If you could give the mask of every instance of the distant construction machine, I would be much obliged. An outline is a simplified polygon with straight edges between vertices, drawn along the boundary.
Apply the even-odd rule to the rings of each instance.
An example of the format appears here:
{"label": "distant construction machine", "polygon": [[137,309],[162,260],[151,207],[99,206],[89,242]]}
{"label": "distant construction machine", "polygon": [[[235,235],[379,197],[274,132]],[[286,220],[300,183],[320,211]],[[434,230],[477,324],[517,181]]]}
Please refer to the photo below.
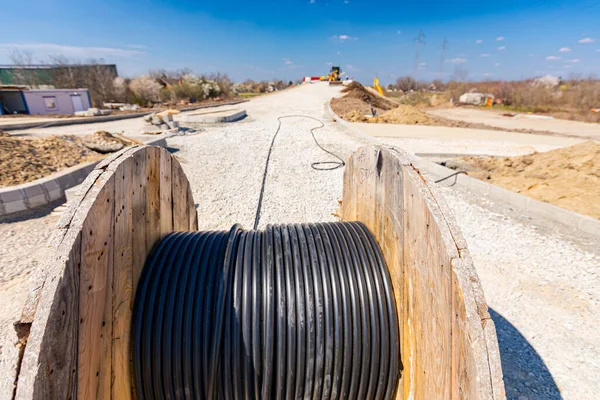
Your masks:
{"label": "distant construction machine", "polygon": [[329,85],[341,85],[342,83],[341,78],[344,74],[343,72],[342,74],[340,67],[338,66],[332,66],[329,74],[327,77],[328,82],[329,80]]}

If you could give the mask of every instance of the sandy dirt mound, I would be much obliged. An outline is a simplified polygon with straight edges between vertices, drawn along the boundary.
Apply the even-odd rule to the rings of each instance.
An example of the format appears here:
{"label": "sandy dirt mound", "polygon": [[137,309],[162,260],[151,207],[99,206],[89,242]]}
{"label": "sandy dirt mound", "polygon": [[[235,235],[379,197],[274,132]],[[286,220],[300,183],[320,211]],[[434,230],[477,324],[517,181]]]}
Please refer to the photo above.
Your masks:
{"label": "sandy dirt mound", "polygon": [[376,92],[369,91],[364,86],[357,82],[353,82],[343,89],[342,88],[342,93],[346,93],[345,98],[353,98],[358,99],[376,108],[383,110],[390,110],[398,106],[397,103],[387,98],[382,96]]}
{"label": "sandy dirt mound", "polygon": [[367,119],[367,122],[374,123],[390,123],[397,124],[420,125],[432,125],[434,121],[426,114],[415,107],[407,105],[401,105],[380,115],[373,117]]}
{"label": "sandy dirt mound", "polygon": [[446,163],[448,167],[456,169],[466,169],[471,176],[528,196],[549,203],[583,214],[600,219],[600,151],[600,144],[589,141],[577,145],[542,153],[535,153],[531,155],[504,158],[498,157],[469,157],[452,160]]}
{"label": "sandy dirt mound", "polygon": [[29,139],[0,136],[0,187],[16,185],[35,180],[80,163],[100,159],[102,155],[86,148],[81,139],[75,136],[70,135],[66,136],[54,136],[38,139]]}
{"label": "sandy dirt mound", "polygon": [[[333,98],[330,103],[333,111],[338,115],[346,119],[345,115],[351,112],[356,112],[362,115],[371,115],[372,111],[371,107],[365,102],[359,99],[350,97],[345,97],[341,98]],[[383,109],[375,108],[375,111],[379,114],[385,112]]]}

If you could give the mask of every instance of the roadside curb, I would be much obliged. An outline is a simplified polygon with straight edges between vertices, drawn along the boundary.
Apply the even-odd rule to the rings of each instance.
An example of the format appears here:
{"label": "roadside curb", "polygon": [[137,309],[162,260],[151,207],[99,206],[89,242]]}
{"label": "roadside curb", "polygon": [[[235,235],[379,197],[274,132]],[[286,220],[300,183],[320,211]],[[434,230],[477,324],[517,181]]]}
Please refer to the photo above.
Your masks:
{"label": "roadside curb", "polygon": [[[494,199],[519,209],[532,216],[554,221],[578,230],[584,233],[600,238],[600,220],[547,203],[535,199],[465,175],[458,175],[456,184],[478,194],[488,196]],[[414,155],[410,157],[417,161],[415,167],[434,177],[441,178],[455,173],[456,171]],[[362,140],[389,147],[394,147],[387,145],[377,138],[359,130],[333,112],[329,102],[327,102],[327,110],[334,120]]]}
{"label": "roadside curb", "polygon": [[[44,123],[38,122],[18,124],[0,125],[0,129],[6,131],[36,128],[43,128],[94,123],[108,122],[141,117],[154,113],[152,112],[145,112],[121,115],[114,115],[91,117],[85,117],[81,119],[57,120]],[[209,105],[194,107],[184,108],[179,111],[183,112],[192,111],[200,109],[223,106],[234,105],[243,103],[250,100],[240,100],[235,102],[220,103]]]}
{"label": "roadside curb", "polygon": [[[102,160],[98,160],[75,166],[55,173],[51,175],[34,181],[19,185],[4,188],[0,188],[0,216],[6,216],[37,208],[53,202],[65,197],[65,191],[82,183],[90,173]],[[162,137],[143,143],[147,145],[167,147],[166,138]]]}

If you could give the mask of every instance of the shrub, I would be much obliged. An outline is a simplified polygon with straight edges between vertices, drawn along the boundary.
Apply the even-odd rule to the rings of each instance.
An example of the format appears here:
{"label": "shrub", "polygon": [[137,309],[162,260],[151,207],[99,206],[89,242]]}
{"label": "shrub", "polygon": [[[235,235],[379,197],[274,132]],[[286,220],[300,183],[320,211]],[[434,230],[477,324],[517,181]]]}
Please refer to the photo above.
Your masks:
{"label": "shrub", "polygon": [[138,103],[142,105],[146,104],[150,102],[154,102],[159,100],[159,94],[162,86],[153,79],[147,75],[143,75],[132,80],[129,86],[135,97]]}

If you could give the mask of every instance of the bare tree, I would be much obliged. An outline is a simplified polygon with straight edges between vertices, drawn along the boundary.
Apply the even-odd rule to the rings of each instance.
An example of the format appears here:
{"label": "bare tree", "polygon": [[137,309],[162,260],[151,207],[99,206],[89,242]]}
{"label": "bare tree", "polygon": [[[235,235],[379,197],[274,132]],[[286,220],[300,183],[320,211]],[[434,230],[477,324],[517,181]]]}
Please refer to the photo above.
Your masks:
{"label": "bare tree", "polygon": [[23,52],[16,48],[9,53],[9,57],[12,61],[13,69],[11,72],[11,79],[15,84],[28,86],[32,88],[38,87],[41,82],[38,72],[31,67],[33,63],[33,55],[29,52]]}
{"label": "bare tree", "polygon": [[463,82],[467,80],[469,74],[468,70],[464,68],[461,66],[457,66],[455,69],[453,74],[451,80],[454,80]]}
{"label": "bare tree", "polygon": [[396,87],[404,92],[407,92],[413,90],[417,90],[417,82],[413,77],[409,76],[403,76],[405,77],[398,78],[396,81]]}

